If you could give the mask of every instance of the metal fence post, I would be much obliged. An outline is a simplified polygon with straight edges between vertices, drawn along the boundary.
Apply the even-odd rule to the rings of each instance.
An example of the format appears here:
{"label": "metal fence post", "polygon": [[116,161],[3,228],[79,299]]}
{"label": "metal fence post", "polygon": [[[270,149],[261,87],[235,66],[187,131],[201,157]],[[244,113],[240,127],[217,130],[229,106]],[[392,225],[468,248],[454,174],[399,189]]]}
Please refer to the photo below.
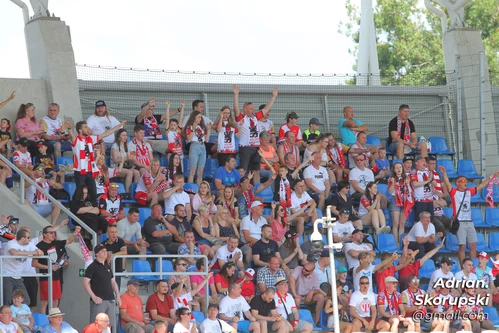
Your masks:
{"label": "metal fence post", "polygon": [[459,160],[464,158],[463,149],[463,109],[462,98],[463,100],[462,91],[462,81],[460,65],[460,56],[456,54],[456,95],[457,117],[457,143],[458,148],[457,153],[457,159]]}
{"label": "metal fence post", "polygon": [[480,57],[480,80],[479,84],[480,106],[480,149],[481,171],[481,176],[486,176],[486,163],[485,156],[486,158],[485,145],[486,141],[485,122],[485,85],[486,75],[485,62],[486,64],[485,56],[485,52],[482,51],[479,53]]}

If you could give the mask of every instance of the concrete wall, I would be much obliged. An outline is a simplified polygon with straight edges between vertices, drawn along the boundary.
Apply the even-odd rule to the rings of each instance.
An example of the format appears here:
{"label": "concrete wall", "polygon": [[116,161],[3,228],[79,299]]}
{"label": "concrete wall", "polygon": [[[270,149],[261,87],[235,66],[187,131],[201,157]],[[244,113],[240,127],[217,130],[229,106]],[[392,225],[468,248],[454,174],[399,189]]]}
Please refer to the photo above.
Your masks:
{"label": "concrete wall", "polygon": [[[69,256],[70,266],[64,270],[64,281],[63,296],[60,305],[61,310],[66,313],[65,320],[70,323],[76,329],[80,331],[89,323],[89,298],[83,289],[82,284],[82,279],[79,275],[79,269],[84,268],[84,262],[79,248],[79,244],[76,242],[66,247]],[[33,236],[50,223],[44,219],[32,209],[21,203],[18,196],[4,186],[0,186],[0,214],[13,215],[20,219],[20,225],[29,227]],[[58,231],[58,239],[65,239],[69,236],[67,226]]]}

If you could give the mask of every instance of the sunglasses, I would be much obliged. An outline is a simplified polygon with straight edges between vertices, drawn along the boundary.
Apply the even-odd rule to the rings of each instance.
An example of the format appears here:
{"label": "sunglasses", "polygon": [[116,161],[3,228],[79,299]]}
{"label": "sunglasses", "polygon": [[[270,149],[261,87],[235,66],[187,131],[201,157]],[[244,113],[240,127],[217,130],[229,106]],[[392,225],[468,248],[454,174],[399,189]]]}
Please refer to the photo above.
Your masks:
{"label": "sunglasses", "polygon": [[110,188],[118,189],[120,187],[117,185],[110,185]]}
{"label": "sunglasses", "polygon": [[40,167],[35,170],[39,171],[44,171],[44,168],[42,167]]}
{"label": "sunglasses", "polygon": [[463,183],[465,184],[469,181],[467,179],[462,179],[457,182],[459,183]]}
{"label": "sunglasses", "polygon": [[369,282],[360,282],[360,285],[369,285]]}
{"label": "sunglasses", "polygon": [[421,281],[418,279],[412,279],[412,282],[417,283],[415,282],[419,283]]}
{"label": "sunglasses", "polygon": [[191,312],[185,312],[187,313],[183,313],[182,315],[191,315]]}
{"label": "sunglasses", "polygon": [[47,234],[56,234],[56,231],[49,231],[47,232],[45,233]]}
{"label": "sunglasses", "polygon": [[281,208],[277,211],[281,212],[284,212],[284,209]]}
{"label": "sunglasses", "polygon": [[181,263],[177,264],[177,266],[185,266],[188,264],[184,263]]}
{"label": "sunglasses", "polygon": [[363,158],[355,160],[358,162],[365,161],[365,159]]}
{"label": "sunglasses", "polygon": [[346,209],[344,209],[340,212],[345,213],[350,213],[350,210]]}
{"label": "sunglasses", "polygon": [[19,221],[17,220],[12,220],[8,222],[10,223],[8,224],[18,225],[19,223]]}

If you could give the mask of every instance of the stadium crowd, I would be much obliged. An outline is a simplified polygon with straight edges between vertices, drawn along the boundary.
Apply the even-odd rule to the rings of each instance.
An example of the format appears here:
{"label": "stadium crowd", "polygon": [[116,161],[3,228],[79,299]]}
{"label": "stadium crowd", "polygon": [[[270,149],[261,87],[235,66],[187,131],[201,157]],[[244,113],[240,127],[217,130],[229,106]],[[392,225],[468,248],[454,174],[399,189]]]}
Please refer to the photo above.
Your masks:
{"label": "stadium crowd", "polygon": [[[354,108],[346,106],[338,126],[341,137],[337,141],[331,133],[322,133],[319,118],[310,118],[308,129],[300,129],[297,112],[290,112],[277,130],[269,116],[279,90],[274,89],[267,104],[239,103],[240,88],[233,86],[234,107],[223,106],[214,122],[206,116],[203,100],[192,101],[192,112],[184,118],[185,100],[173,111],[169,100],[162,105],[153,97],[138,109],[132,134],[126,131],[124,122],[111,115],[105,101],[96,101],[94,114],[75,124],[61,120],[57,103],[49,104],[47,114],[36,117],[33,103],[21,104],[16,119],[0,120],[0,150],[14,165],[57,199],[68,198],[71,211],[103,239],[93,250],[95,259],[86,270],[83,287],[90,297],[90,323],[84,332],[104,332],[119,308],[120,327],[125,333],[180,332],[306,332],[334,326],[332,288],[338,296],[341,332],[356,332],[362,329],[396,332],[404,326],[409,331],[463,329],[475,332],[495,327],[489,319],[439,318],[416,320],[413,313],[483,313],[482,306],[454,306],[451,300],[489,295],[486,306],[497,305],[499,294],[488,252],[477,253],[477,235],[471,212],[471,198],[487,186],[497,173],[471,188],[465,176],[455,177],[453,186],[445,168],[439,167],[425,140],[418,141],[415,125],[409,117],[409,105],[401,105],[389,124],[387,147],[366,142],[369,125],[354,117]],[[49,309],[50,324],[43,328],[43,332],[66,332],[59,302],[62,297],[63,269],[69,264],[65,246],[81,238],[90,247],[91,235],[78,227],[67,240],[57,240],[57,230],[68,223],[67,218],[58,224],[60,209],[40,190],[26,182],[26,204],[51,221],[38,238],[31,238],[29,228],[19,226],[19,218],[2,216],[3,228],[2,250],[4,256],[26,256],[26,259],[5,259],[3,269],[8,275],[53,270],[53,309]],[[36,332],[32,314],[40,292],[41,313],[47,312],[48,290],[47,279],[5,277],[3,306],[0,310],[0,330]],[[144,305],[139,291],[142,281],[130,278],[125,285],[108,269],[114,255],[140,255],[146,258],[148,253],[177,255],[167,280],[159,280]],[[305,233],[329,205],[338,222],[333,230],[334,242],[343,243],[344,263],[331,273],[329,248],[315,249]],[[448,288],[437,282],[455,278],[487,282],[483,287]],[[457,235],[458,260],[442,254],[447,237]],[[0,160],[0,183],[13,189],[13,170]],[[424,289],[419,272],[429,261],[438,264]],[[431,305],[418,305],[417,298],[426,294],[441,301]],[[393,239],[395,251],[380,253],[382,240]],[[126,261],[116,260],[114,272],[125,272]],[[196,324],[194,311],[203,311],[207,318]],[[77,187],[68,193],[67,178],[73,178]],[[309,309],[314,315],[305,319],[299,309]],[[50,255],[52,263],[30,256]],[[184,255],[207,255],[208,262]],[[207,178],[206,171],[214,162],[217,166]],[[443,214],[446,207],[453,208],[452,217]],[[150,207],[146,216],[141,216],[140,207]],[[331,274],[337,275],[337,284],[331,287]],[[62,155],[73,152],[70,164]],[[14,92],[0,107],[16,97]],[[407,220],[412,209],[414,221]],[[203,308],[207,297],[211,306]],[[203,276],[206,264],[210,273]],[[396,158],[389,162],[387,154]],[[184,272],[200,272],[188,276]],[[15,140],[10,131],[15,128]]]}

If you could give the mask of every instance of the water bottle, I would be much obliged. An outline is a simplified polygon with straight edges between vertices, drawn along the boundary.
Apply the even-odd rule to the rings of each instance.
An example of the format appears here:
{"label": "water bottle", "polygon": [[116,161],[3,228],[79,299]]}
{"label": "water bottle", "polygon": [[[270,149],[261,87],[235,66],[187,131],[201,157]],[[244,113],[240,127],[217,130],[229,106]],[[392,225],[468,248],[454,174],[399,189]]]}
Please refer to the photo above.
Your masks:
{"label": "water bottle", "polygon": [[428,154],[430,151],[431,153],[431,142],[427,141],[425,137],[423,136],[420,137],[420,142],[422,142],[426,143],[427,149]]}

